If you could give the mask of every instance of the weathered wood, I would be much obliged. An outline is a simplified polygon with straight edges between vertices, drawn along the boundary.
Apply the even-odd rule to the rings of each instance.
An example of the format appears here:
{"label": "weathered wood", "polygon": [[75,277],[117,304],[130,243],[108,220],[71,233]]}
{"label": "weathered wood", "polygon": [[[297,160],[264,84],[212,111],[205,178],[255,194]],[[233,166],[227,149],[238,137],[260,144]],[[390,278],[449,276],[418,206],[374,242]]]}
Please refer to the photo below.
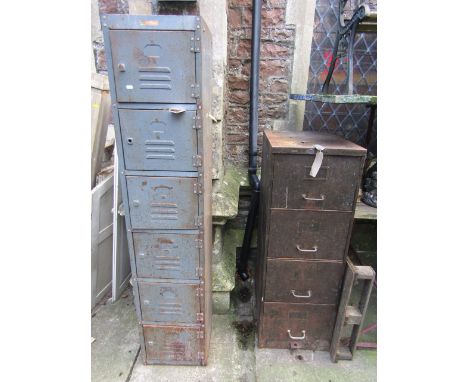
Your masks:
{"label": "weathered wood", "polygon": [[104,151],[107,131],[110,115],[110,105],[111,103],[109,91],[109,84],[106,76],[96,73],[92,73],[91,80],[91,149],[91,189],[96,185],[96,177],[101,168],[101,162]]}
{"label": "weathered wood", "polygon": [[[343,286],[341,298],[330,348],[330,355],[333,362],[341,360],[352,360],[358,341],[362,326],[366,313],[375,277],[375,272],[370,266],[355,266],[348,257],[347,262],[347,267],[345,279]],[[359,279],[364,284],[358,306],[349,305],[352,291]],[[348,346],[343,346],[341,342],[344,332],[345,325],[352,325],[352,332]]]}

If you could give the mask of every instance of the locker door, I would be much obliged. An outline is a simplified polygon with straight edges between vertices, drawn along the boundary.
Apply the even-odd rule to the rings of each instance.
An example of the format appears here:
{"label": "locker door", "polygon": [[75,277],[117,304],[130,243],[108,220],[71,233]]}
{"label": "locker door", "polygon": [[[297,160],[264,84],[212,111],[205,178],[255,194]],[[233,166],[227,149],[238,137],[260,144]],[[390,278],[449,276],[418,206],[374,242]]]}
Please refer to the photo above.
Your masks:
{"label": "locker door", "polygon": [[134,229],[197,229],[196,222],[196,218],[198,215],[198,196],[195,192],[198,178],[168,177],[154,177],[128,176],[127,181],[131,223]]}
{"label": "locker door", "polygon": [[197,171],[196,162],[193,157],[197,155],[197,130],[192,127],[195,123],[196,114],[194,110],[181,111],[180,109],[175,113],[168,110],[138,110],[120,109],[119,116],[122,134],[124,157],[126,168],[130,170],[157,170],[180,171]]}
{"label": "locker door", "polygon": [[113,67],[118,102],[177,103],[195,103],[193,86],[196,82],[195,71],[195,53],[191,51],[194,32],[188,31],[154,31],[132,30],[111,30],[109,34],[111,43]]}

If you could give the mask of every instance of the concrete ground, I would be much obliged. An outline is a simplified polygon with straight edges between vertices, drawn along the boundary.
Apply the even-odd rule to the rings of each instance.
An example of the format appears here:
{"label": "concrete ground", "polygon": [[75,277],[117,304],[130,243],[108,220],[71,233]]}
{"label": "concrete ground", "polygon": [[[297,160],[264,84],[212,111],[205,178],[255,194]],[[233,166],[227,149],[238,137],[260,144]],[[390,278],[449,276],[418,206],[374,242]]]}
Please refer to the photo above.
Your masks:
{"label": "concrete ground", "polygon": [[[295,350],[259,349],[255,347],[255,333],[239,326],[235,313],[224,315],[213,315],[213,330],[208,367],[178,366],[144,366],[139,355],[139,342],[136,316],[132,300],[132,293],[130,288],[119,301],[98,306],[93,313],[92,322],[92,335],[95,339],[92,345],[92,382],[122,381],[127,382],[144,382],[148,381],[169,382],[201,381],[206,382],[245,382],[256,381],[263,382],[286,381],[329,382],[367,382],[376,381],[376,368],[377,350],[357,350],[353,362],[343,361],[335,364],[330,361],[329,353]],[[369,309],[368,319],[375,320],[375,302]],[[369,341],[374,339],[376,333],[368,333],[364,340]]]}

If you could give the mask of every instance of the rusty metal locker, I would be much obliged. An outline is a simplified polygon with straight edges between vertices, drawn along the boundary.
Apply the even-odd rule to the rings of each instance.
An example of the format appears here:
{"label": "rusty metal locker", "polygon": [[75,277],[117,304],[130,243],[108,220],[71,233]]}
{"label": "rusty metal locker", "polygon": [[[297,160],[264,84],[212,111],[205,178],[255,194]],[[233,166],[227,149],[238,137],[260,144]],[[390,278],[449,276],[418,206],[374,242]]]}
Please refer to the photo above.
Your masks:
{"label": "rusty metal locker", "polygon": [[141,351],[146,364],[195,365],[206,365],[211,331],[211,141],[208,116],[211,103],[211,37],[205,23],[197,16],[167,16],[103,15],[102,20],[114,119],[126,223],[128,230],[135,306],[141,329]]}
{"label": "rusty metal locker", "polygon": [[329,350],[339,303],[355,207],[366,150],[342,138],[328,134],[311,132],[280,132],[264,131],[262,177],[259,222],[259,252],[256,275],[257,297],[258,304],[256,313],[259,331],[259,347],[323,350]]}

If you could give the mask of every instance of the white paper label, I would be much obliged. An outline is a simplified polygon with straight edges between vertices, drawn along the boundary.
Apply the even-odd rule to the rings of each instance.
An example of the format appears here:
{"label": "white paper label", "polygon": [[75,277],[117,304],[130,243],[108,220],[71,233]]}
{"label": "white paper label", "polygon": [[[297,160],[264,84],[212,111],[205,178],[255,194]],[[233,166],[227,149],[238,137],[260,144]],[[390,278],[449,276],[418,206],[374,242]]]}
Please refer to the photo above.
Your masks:
{"label": "white paper label", "polygon": [[129,84],[130,85],[126,85],[126,89],[129,90],[133,90],[134,86],[133,88],[133,85]]}

